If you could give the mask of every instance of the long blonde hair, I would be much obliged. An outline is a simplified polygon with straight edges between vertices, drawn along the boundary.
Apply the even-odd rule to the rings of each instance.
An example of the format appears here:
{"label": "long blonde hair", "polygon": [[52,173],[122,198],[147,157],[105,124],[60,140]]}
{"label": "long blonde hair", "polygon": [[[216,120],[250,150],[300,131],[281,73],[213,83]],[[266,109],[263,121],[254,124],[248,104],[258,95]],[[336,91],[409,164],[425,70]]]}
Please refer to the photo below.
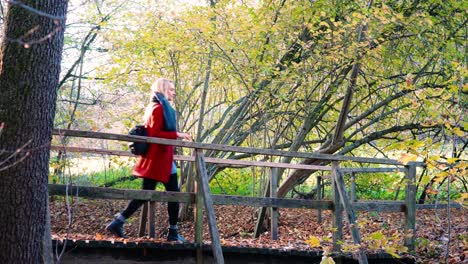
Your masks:
{"label": "long blonde hair", "polygon": [[146,125],[146,122],[149,118],[151,116],[153,107],[153,102],[152,100],[156,92],[163,94],[167,99],[168,95],[168,90],[172,87],[174,87],[174,83],[170,80],[165,78],[157,78],[153,83],[151,86],[151,90],[149,98],[149,103],[145,110],[145,113],[143,119]]}
{"label": "long blonde hair", "polygon": [[170,80],[165,78],[159,78],[155,80],[151,86],[150,103],[151,103],[155,92],[158,92],[162,94],[167,98],[168,98],[168,90],[172,87],[174,87],[174,83]]}

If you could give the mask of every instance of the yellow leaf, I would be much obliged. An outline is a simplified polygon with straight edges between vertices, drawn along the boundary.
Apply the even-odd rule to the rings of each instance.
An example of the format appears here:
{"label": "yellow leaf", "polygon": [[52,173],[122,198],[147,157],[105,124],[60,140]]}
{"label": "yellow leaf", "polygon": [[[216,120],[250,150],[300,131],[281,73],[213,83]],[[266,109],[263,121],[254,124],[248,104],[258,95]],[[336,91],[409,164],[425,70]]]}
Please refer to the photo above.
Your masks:
{"label": "yellow leaf", "polygon": [[309,239],[305,241],[309,246],[314,247],[319,247],[320,245],[320,239],[314,236],[310,236],[310,238]]}
{"label": "yellow leaf", "polygon": [[95,238],[95,240],[102,240],[103,238],[103,237],[100,233],[96,233]]}
{"label": "yellow leaf", "polygon": [[453,133],[460,137],[463,137],[464,135],[464,133],[459,127],[455,127],[452,131]]}
{"label": "yellow leaf", "polygon": [[373,233],[369,236],[373,239],[376,240],[382,240],[384,238],[384,234],[383,236],[382,232],[378,231]]}
{"label": "yellow leaf", "polygon": [[447,161],[449,164],[452,164],[458,161],[460,159],[456,158],[448,158]]}
{"label": "yellow leaf", "polygon": [[323,256],[321,261],[320,264],[335,264],[335,263],[332,257],[327,256]]}
{"label": "yellow leaf", "polygon": [[391,247],[387,248],[384,250],[393,257],[395,258],[399,258],[401,257],[397,254],[395,249]]}
{"label": "yellow leaf", "polygon": [[397,160],[400,162],[405,165],[409,162],[411,161],[415,161],[417,157],[418,156],[410,153],[405,153]]}

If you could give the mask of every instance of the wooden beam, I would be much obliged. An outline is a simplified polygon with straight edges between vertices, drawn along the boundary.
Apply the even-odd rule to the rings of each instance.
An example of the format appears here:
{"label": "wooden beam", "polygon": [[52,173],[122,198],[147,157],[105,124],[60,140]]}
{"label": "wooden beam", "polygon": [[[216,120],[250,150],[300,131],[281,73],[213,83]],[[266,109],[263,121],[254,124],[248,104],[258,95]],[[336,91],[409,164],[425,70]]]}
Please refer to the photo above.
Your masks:
{"label": "wooden beam", "polygon": [[220,238],[217,226],[217,222],[213,205],[213,201],[211,196],[211,192],[209,187],[208,178],[206,170],[206,166],[203,155],[203,151],[196,149],[196,164],[198,175],[197,176],[199,187],[198,185],[199,191],[203,194],[203,198],[207,216],[211,238],[212,243],[211,244],[214,258],[217,264],[224,264],[224,259],[221,246]]}
{"label": "wooden beam", "polygon": [[442,204],[416,204],[416,209],[420,210],[424,209],[426,210],[445,209],[448,207],[452,208],[461,209],[464,207],[462,205],[457,203],[453,203],[447,204],[448,203],[444,203]]}
{"label": "wooden beam", "polygon": [[[322,198],[322,178],[321,176],[317,176],[316,179],[316,200],[321,200]],[[317,209],[317,222],[320,223],[322,222],[322,209],[318,208],[320,209]]]}
{"label": "wooden beam", "polygon": [[[341,252],[341,245],[339,242],[343,240],[343,207],[341,202],[337,184],[334,179],[332,181],[332,199],[334,207],[333,213],[332,226],[334,230],[332,234],[333,244],[333,252]],[[332,172],[332,179],[336,170],[336,167]],[[333,163],[332,166],[333,168]]]}
{"label": "wooden beam", "polygon": [[387,212],[404,212],[405,210],[405,206],[404,202],[400,201],[362,201],[358,202],[353,202],[352,205],[355,211],[366,211]]}
{"label": "wooden beam", "polygon": [[[332,167],[328,166],[313,165],[293,164],[288,163],[268,162],[257,161],[237,160],[227,159],[213,158],[205,158],[205,163],[221,164],[243,166],[271,167],[276,168],[299,169],[315,170],[330,171]],[[90,153],[102,155],[115,155],[120,156],[137,157],[128,151],[109,150],[101,149],[89,148],[73,147],[51,146],[51,150],[58,151],[58,150],[71,152],[86,153]],[[196,157],[188,156],[174,155],[174,159],[182,161],[194,162]]]}
{"label": "wooden beam", "polygon": [[[65,195],[68,191],[68,195],[72,195],[92,199],[126,200],[137,199],[149,201],[164,202],[172,201],[170,202],[194,203],[196,198],[195,193],[175,192],[166,192],[142,190],[131,190],[107,188],[82,186],[75,186],[69,187],[67,192],[67,185],[49,184],[49,195]],[[288,199],[282,198],[258,197],[222,195],[212,195],[214,205],[231,205],[261,207],[295,208],[310,209],[333,210],[333,202],[329,200]],[[404,212],[406,207],[404,202],[400,201],[363,201],[353,203],[354,209],[358,211],[400,212]],[[417,204],[416,209],[442,209],[447,208],[447,204],[438,204],[437,207],[433,204]],[[456,203],[451,203],[450,207],[459,209],[463,207]],[[148,196],[147,192],[153,193]],[[142,192],[145,194],[138,194]]]}
{"label": "wooden beam", "polygon": [[359,247],[358,259],[360,264],[367,264],[368,262],[367,257],[364,251],[360,246],[361,244],[361,240],[358,227],[356,223],[356,219],[354,211],[351,203],[349,199],[347,194],[345,185],[342,174],[339,170],[337,161],[332,163],[333,171],[334,181],[338,190],[341,201],[346,214],[354,243],[356,245]]}
{"label": "wooden beam", "polygon": [[149,237],[151,238],[155,238],[155,202],[153,201],[149,201],[148,211],[148,229]]}
{"label": "wooden beam", "polygon": [[[194,210],[195,228],[195,239],[197,250],[196,249],[197,258],[197,262],[198,264],[202,264],[203,262],[203,194],[199,188],[198,187],[198,181],[197,179],[194,183],[194,190],[196,194],[196,205]],[[199,176],[198,175],[194,175],[198,180]]]}
{"label": "wooden beam", "polygon": [[146,232],[147,222],[148,218],[148,202],[145,202],[143,205],[140,215],[140,219],[139,226],[138,236],[141,237],[145,236]]}
{"label": "wooden beam", "polygon": [[[276,207],[271,207],[271,220],[270,224],[271,234],[271,239],[273,240],[277,240],[278,238],[278,216],[279,218],[278,212],[278,208]],[[271,195],[270,193],[271,198],[277,198],[278,178],[278,170],[274,168],[271,171],[271,179],[270,184],[271,182],[270,190],[271,188]]]}
{"label": "wooden beam", "polygon": [[405,202],[406,207],[405,214],[405,246],[407,246],[410,251],[413,251],[415,246],[416,226],[416,186],[415,182],[416,168],[415,164],[409,163],[406,167],[406,179],[407,185],[406,183]]}
{"label": "wooden beam", "polygon": [[369,163],[395,165],[402,165],[399,161],[395,160],[379,158],[368,158],[348,156],[330,154],[310,153],[291,151],[287,151],[272,149],[262,149],[246,147],[231,146],[216,144],[201,143],[166,139],[151,137],[133,136],[109,133],[105,133],[86,131],[59,129],[53,129],[53,135],[65,137],[65,136],[93,138],[124,141],[131,142],[143,142],[160,144],[165,145],[171,145],[181,147],[204,149],[229,152],[237,152],[253,154],[266,155],[281,156],[301,158],[307,158],[320,160],[337,161],[350,161],[362,163]]}
{"label": "wooden beam", "polygon": [[[254,237],[257,238],[258,238],[263,231],[263,225],[266,214],[267,207],[262,207],[258,209],[258,215],[254,232]],[[270,178],[268,178],[266,184],[263,197],[267,197],[270,196]]]}
{"label": "wooden beam", "polygon": [[340,171],[344,173],[370,173],[389,172],[405,172],[404,167],[388,167],[384,168],[340,168]]}
{"label": "wooden beam", "polygon": [[71,186],[56,184],[49,184],[49,194],[52,195],[66,195],[65,194],[95,199],[125,200],[139,199],[140,200],[164,202],[171,202],[194,203],[194,193],[174,192],[164,192],[148,190],[139,190],[119,189],[96,187]]}
{"label": "wooden beam", "polygon": [[352,202],[356,202],[356,187],[355,176],[355,172],[351,172],[350,175],[350,184],[351,182],[350,191],[350,199]]}

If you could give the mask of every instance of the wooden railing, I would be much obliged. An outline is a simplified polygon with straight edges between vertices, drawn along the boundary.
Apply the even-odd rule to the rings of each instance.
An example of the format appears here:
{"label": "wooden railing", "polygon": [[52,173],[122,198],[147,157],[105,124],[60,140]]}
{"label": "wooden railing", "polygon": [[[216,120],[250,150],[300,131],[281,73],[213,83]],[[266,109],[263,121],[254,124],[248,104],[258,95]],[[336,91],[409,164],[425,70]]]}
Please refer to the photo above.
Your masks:
{"label": "wooden railing", "polygon": [[[294,152],[270,149],[262,149],[191,142],[145,137],[71,130],[61,130],[55,129],[53,135],[62,136],[93,138],[133,142],[143,142],[170,145],[194,149],[195,156],[175,156],[175,159],[195,163],[197,172],[196,178],[198,190],[193,193],[179,193],[137,190],[131,190],[50,184],[49,189],[50,195],[71,195],[89,198],[125,200],[138,199],[153,202],[178,202],[194,204],[196,214],[195,221],[195,241],[198,245],[197,258],[198,262],[202,261],[201,254],[203,224],[202,210],[206,210],[212,243],[213,255],[217,263],[224,263],[220,240],[213,205],[239,205],[265,208],[260,213],[258,219],[263,219],[262,213],[267,208],[271,208],[271,233],[272,239],[277,239],[278,208],[299,208],[323,210],[332,210],[334,231],[333,235],[334,251],[341,251],[338,241],[342,240],[342,234],[343,222],[342,215],[344,211],[351,225],[354,242],[359,244],[360,240],[357,225],[352,225],[355,221],[354,210],[405,212],[405,231],[414,235],[405,239],[405,243],[410,249],[414,249],[415,234],[416,190],[415,181],[416,167],[425,164],[416,162],[404,165],[395,160],[344,156],[312,153]],[[208,183],[208,176],[206,170],[206,163],[211,163],[235,166],[257,166],[273,168],[269,181],[271,192],[268,197],[254,197],[219,195],[212,195]],[[357,202],[355,198],[355,191],[351,185],[351,198],[350,200],[344,184],[343,173],[352,173],[392,172],[401,171],[405,173],[406,180],[405,201],[365,201]],[[283,168],[320,171],[330,171],[332,180],[332,200],[322,200],[318,194],[318,200],[291,199],[277,198],[276,193],[278,182],[275,168]],[[308,165],[298,164],[222,159],[204,157],[203,150],[210,150],[272,156],[284,156],[296,158],[310,158],[322,160],[326,163],[331,163],[331,166]],[[74,147],[52,146],[53,151],[83,152],[108,155],[133,156],[131,152]],[[343,161],[386,165],[392,167],[352,168],[340,168],[339,163]],[[365,254],[361,252],[359,258],[360,263],[368,263]],[[261,224],[259,220],[255,234],[259,233]],[[319,183],[316,188],[321,188]],[[319,214],[319,222],[322,214]]]}

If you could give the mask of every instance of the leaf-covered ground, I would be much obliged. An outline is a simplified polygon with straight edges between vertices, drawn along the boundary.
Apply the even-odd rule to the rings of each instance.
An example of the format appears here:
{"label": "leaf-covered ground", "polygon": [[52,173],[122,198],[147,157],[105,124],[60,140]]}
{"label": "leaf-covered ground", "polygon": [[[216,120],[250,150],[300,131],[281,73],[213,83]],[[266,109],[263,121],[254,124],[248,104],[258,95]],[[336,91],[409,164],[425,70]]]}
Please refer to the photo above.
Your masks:
{"label": "leaf-covered ground", "polygon": [[[317,223],[317,210],[293,209],[281,209],[279,221],[279,239],[275,241],[271,240],[268,232],[264,233],[257,239],[252,238],[255,225],[255,208],[236,206],[216,206],[215,208],[222,245],[231,246],[307,250],[319,250],[330,246],[332,232],[331,215],[329,211],[322,211],[322,223]],[[414,256],[418,263],[443,263],[445,259],[445,251],[447,242],[449,242],[449,250],[448,263],[468,263],[468,223],[466,215],[466,209],[451,209],[451,233],[450,240],[447,233],[448,227],[447,210],[417,210],[417,238],[418,245]],[[115,214],[126,206],[126,201],[93,200],[77,199],[70,201],[68,211],[64,198],[53,198],[50,205],[53,239],[63,239],[67,238],[81,240],[117,240],[105,231],[106,224],[110,222]],[[391,213],[359,212],[358,217],[362,239],[366,248],[373,248],[377,245],[391,249],[403,244],[404,234],[404,213]],[[125,224],[125,232],[129,237],[128,241],[151,241],[164,242],[168,224],[166,205],[158,202],[156,210],[156,239],[138,238],[139,211]],[[180,231],[184,237],[190,241],[194,241],[194,223],[190,220],[179,223]],[[346,225],[343,230],[345,241],[343,247],[352,250],[350,230]],[[305,242],[312,236],[321,240],[320,246],[314,249]],[[204,239],[206,243],[210,241],[207,224],[205,220]],[[71,218],[66,217],[70,211]]]}

